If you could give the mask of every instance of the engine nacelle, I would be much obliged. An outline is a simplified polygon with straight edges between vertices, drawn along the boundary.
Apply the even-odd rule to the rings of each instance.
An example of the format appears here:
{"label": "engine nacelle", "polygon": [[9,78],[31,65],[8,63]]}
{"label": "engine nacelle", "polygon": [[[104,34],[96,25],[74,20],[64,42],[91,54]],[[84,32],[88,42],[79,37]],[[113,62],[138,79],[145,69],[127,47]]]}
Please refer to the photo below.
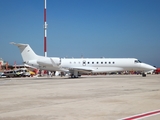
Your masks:
{"label": "engine nacelle", "polygon": [[28,65],[37,67],[38,66],[37,61],[38,60],[32,60],[28,61],[25,62],[23,63]]}
{"label": "engine nacelle", "polygon": [[55,64],[59,66],[61,63],[61,58],[55,57],[50,58],[53,60]]}

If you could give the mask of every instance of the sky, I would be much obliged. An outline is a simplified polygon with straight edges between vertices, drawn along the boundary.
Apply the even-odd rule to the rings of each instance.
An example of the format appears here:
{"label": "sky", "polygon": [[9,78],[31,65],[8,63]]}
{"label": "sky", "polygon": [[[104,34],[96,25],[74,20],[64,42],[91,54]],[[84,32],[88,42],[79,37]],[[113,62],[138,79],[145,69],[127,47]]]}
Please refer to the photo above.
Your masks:
{"label": "sky", "polygon": [[[146,63],[150,64],[154,66],[160,67],[160,1],[158,0],[47,0],[47,25],[48,23],[47,32],[47,56],[54,57],[66,57],[70,58],[72,57],[76,58],[80,57],[89,58],[98,58],[102,57],[109,58],[136,58]],[[36,54],[40,55],[44,55],[44,0],[0,0],[0,58],[8,62],[13,65],[15,60],[17,64],[22,64],[23,61],[18,48],[8,43],[12,42],[29,44]]]}

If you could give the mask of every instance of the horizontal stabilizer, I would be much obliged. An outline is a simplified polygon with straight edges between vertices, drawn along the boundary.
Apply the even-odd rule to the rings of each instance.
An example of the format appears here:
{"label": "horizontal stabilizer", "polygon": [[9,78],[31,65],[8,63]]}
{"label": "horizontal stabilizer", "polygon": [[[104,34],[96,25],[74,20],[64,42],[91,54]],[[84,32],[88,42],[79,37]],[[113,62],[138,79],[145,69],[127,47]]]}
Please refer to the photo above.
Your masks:
{"label": "horizontal stabilizer", "polygon": [[27,46],[28,44],[17,43],[11,42],[9,43],[11,44],[19,47],[22,46]]}

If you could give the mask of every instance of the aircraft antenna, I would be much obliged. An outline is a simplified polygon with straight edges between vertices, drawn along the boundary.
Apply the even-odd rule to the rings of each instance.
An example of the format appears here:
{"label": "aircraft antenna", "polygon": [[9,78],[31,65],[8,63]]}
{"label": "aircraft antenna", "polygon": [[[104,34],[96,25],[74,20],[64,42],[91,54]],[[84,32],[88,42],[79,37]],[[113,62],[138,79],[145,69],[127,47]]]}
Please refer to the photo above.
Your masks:
{"label": "aircraft antenna", "polygon": [[47,28],[46,15],[46,0],[44,0],[44,56],[47,57]]}

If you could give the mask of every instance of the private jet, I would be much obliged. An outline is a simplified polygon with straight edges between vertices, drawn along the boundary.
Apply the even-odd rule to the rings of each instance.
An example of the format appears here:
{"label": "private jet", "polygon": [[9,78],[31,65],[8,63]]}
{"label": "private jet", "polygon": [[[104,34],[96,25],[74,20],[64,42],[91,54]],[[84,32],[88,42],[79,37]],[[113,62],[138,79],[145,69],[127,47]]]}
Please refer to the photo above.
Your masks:
{"label": "private jet", "polygon": [[156,68],[148,64],[144,63],[143,63],[139,60],[135,58],[69,58],[51,57],[46,57],[38,55],[33,51],[29,44],[24,44],[11,42],[13,43],[10,43],[18,47],[21,53],[21,54],[24,64],[34,67],[41,70],[55,71],[66,72],[72,77],[70,78],[77,78],[82,75],[80,74],[87,73],[98,73],[109,72],[128,71],[142,71],[143,74],[141,75],[144,77],[146,76],[146,72],[151,70],[155,70]]}

